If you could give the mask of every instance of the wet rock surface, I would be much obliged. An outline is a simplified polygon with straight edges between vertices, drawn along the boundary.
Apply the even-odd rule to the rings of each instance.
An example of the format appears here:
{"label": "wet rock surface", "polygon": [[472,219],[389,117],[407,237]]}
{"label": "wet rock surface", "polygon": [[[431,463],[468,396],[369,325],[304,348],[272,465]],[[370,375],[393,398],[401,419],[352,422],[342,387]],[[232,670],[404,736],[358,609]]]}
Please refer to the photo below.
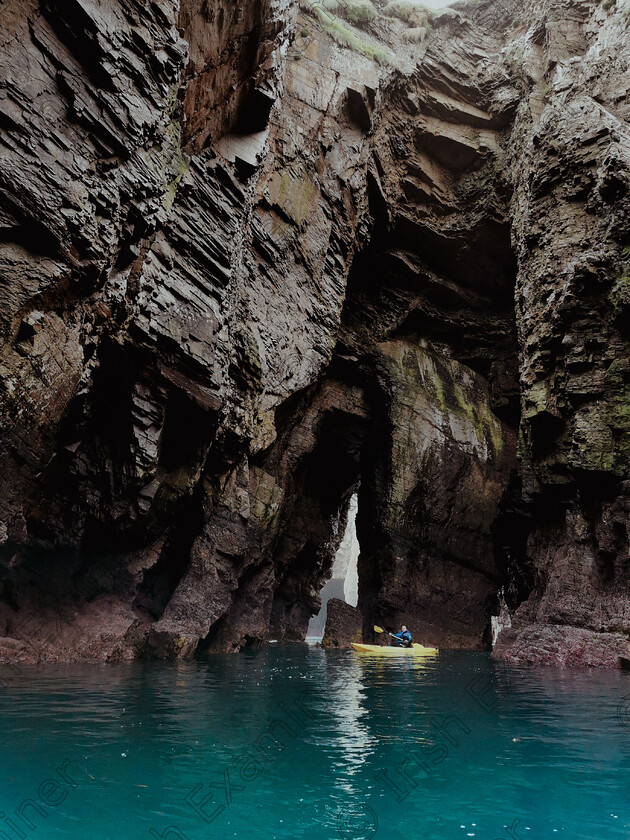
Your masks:
{"label": "wet rock surface", "polygon": [[302,640],[343,535],[351,496],[358,491],[359,605],[363,626],[409,624],[417,640],[446,647],[487,647],[501,588],[514,621],[500,636],[494,655],[513,660],[613,666],[630,634],[628,539],[630,447],[628,314],[630,310],[630,51],[626,15],[593,3],[462,4],[436,16],[424,41],[415,44],[401,21],[383,14],[341,45],[328,21],[285,0],[232,3],[4,1],[0,78],[0,662],[201,656],[276,639]]}
{"label": "wet rock surface", "polygon": [[321,644],[325,648],[350,648],[352,642],[361,642],[363,637],[363,617],[360,610],[337,598],[331,598],[328,602],[328,608],[325,629]]}

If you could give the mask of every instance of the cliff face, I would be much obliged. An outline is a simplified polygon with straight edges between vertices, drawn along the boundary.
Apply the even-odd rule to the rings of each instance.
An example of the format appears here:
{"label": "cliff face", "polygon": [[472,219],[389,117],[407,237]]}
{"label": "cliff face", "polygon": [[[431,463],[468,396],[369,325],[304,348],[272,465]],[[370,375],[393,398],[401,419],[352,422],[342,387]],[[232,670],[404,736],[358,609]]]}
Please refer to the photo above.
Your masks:
{"label": "cliff face", "polygon": [[517,610],[513,630],[500,636],[498,654],[504,657],[557,663],[616,664],[618,653],[626,654],[629,628],[628,461],[629,452],[628,377],[629,371],[627,304],[630,250],[630,133],[628,12],[616,7],[613,14],[579,3],[569,11],[552,6],[545,24],[546,39],[536,38],[522,54],[522,71],[531,82],[527,116],[519,118],[515,130],[527,123],[520,142],[515,138],[512,155],[515,189],[513,205],[513,242],[520,264],[515,296],[521,360],[520,376],[523,413],[520,450],[524,501],[530,510],[531,524],[525,555],[531,569],[532,590],[526,602]]}
{"label": "cliff face", "polygon": [[588,3],[534,3],[517,10],[481,2],[438,14],[421,44],[407,23],[382,13],[359,29],[311,4],[300,10],[284,0],[83,3],[9,0],[3,4],[0,109],[1,266],[0,363],[0,660],[189,657],[277,638],[302,639],[344,530],[349,500],[358,489],[359,605],[365,625],[407,622],[427,645],[485,646],[501,588],[514,615],[496,650],[505,658],[614,664],[630,633],[627,515],[630,441],[628,335],[630,239],[629,41],[624,11]]}

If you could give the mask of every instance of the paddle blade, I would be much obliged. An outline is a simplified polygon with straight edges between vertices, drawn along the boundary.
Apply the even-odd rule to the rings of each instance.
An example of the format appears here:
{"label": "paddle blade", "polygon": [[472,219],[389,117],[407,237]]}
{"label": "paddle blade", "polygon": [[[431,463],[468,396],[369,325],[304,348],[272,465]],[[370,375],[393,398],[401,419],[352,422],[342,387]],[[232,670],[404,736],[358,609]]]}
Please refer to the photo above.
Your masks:
{"label": "paddle blade", "polygon": [[376,633],[384,633],[385,631],[380,627],[375,625],[373,628]]}

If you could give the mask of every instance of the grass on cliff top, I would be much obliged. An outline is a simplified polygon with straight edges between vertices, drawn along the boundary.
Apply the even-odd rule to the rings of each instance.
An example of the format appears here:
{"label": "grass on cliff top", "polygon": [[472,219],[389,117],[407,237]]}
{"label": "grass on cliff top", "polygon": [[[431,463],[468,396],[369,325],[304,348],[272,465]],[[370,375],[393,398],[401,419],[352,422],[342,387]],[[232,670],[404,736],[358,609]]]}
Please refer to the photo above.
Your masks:
{"label": "grass on cliff top", "polygon": [[423,5],[413,0],[390,0],[384,8],[384,14],[391,17],[395,17],[407,24],[407,28],[403,34],[403,40],[412,43],[422,42],[430,31],[432,27],[431,18],[435,13]]}
{"label": "grass on cliff top", "polygon": [[[313,16],[321,27],[325,31],[339,44],[382,64],[395,64],[395,59],[391,51],[359,37],[356,33],[343,24],[337,16],[343,17],[346,21],[354,26],[361,28],[373,22],[379,15],[371,0],[299,0],[301,8]],[[416,0],[392,0],[384,7],[383,14],[388,17],[394,17],[406,23],[408,28],[403,32],[402,39],[409,43],[418,43],[423,41],[431,28],[431,18],[434,13]]]}
{"label": "grass on cliff top", "polygon": [[310,5],[318,6],[327,11],[344,18],[353,25],[361,27],[371,23],[377,16],[376,8],[370,0],[318,0]]}
{"label": "grass on cliff top", "polygon": [[384,14],[391,17],[395,17],[408,24],[408,26],[414,28],[422,26],[431,27],[430,21],[435,13],[422,4],[411,0],[390,0],[384,8]]}
{"label": "grass on cliff top", "polygon": [[[341,46],[346,47],[380,64],[395,64],[395,57],[391,51],[360,37],[352,30],[335,17],[332,7],[338,2],[338,9],[344,8],[344,14],[350,22],[353,22],[351,18],[362,19],[366,13],[369,17],[369,12],[356,11],[360,8],[368,7],[366,2],[352,3],[335,0],[299,0],[300,7],[314,17],[320,28],[328,34]],[[349,8],[355,10],[350,13]]]}

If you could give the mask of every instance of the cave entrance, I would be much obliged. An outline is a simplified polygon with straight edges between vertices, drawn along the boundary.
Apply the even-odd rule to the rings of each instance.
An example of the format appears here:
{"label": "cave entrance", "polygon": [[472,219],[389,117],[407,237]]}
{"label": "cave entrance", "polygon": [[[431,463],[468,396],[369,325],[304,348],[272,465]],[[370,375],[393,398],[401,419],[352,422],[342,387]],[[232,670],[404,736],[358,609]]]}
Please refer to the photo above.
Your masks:
{"label": "cave entrance", "polygon": [[318,613],[310,618],[306,638],[307,642],[319,642],[323,638],[327,615],[327,603],[332,598],[337,598],[352,606],[356,607],[358,602],[358,561],[360,550],[356,526],[356,520],[358,509],[358,495],[355,491],[350,500],[344,536],[335,555],[331,570],[331,576],[320,591],[321,607]]}

